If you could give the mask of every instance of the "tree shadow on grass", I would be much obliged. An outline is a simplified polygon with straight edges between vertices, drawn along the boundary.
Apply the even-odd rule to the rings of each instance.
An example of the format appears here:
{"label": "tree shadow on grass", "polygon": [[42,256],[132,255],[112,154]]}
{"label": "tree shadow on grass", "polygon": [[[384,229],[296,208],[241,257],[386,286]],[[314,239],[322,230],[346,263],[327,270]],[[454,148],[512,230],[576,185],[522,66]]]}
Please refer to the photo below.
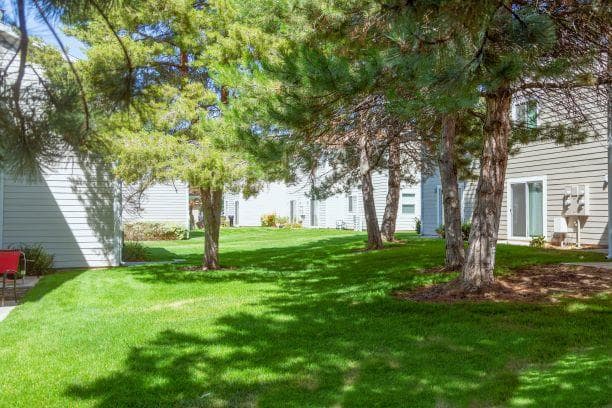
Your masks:
{"label": "tree shadow on grass", "polygon": [[[442,244],[437,245],[416,239],[409,240],[405,244],[380,251],[358,252],[354,250],[362,245],[361,237],[349,236],[322,239],[300,245],[234,251],[230,250],[222,254],[222,264],[232,268],[228,270],[202,272],[181,270],[181,265],[161,268],[157,264],[134,268],[130,271],[136,279],[144,282],[160,284],[193,283],[199,282],[208,283],[233,281],[249,283],[276,282],[291,288],[293,283],[308,282],[299,286],[302,295],[313,293],[320,295],[328,291],[335,293],[339,290],[346,292],[357,290],[359,286],[369,291],[375,290],[377,283],[388,289],[393,285],[405,284],[415,280],[415,284],[424,282],[421,276],[414,273],[419,270],[439,265],[443,248]],[[188,256],[188,264],[195,260]],[[431,281],[432,277],[428,276],[426,280]]]}
{"label": "tree shadow on grass", "polygon": [[[280,295],[269,300],[270,311],[262,315],[236,313],[217,319],[215,336],[206,338],[189,331],[169,330],[161,332],[149,343],[131,350],[123,370],[88,384],[72,386],[66,393],[72,397],[94,401],[98,407],[135,406],[467,406],[507,405],[513,402],[536,406],[565,406],[604,405],[610,400],[609,375],[609,354],[604,346],[605,328],[593,331],[592,323],[598,312],[569,313],[565,308],[474,305],[423,305],[384,300],[363,303],[299,301]],[[573,323],[561,324],[572,316]],[[572,361],[581,363],[569,367]]]}
{"label": "tree shadow on grass", "polygon": [[257,300],[258,309],[232,309],[213,322],[213,335],[201,336],[197,324],[156,333],[148,343],[131,348],[122,370],[89,383],[75,384],[65,391],[69,397],[90,401],[98,407],[133,406],[295,406],[504,406],[508,405],[545,406],[601,406],[611,401],[610,378],[609,301],[597,299],[553,305],[515,304],[423,304],[398,301],[387,295],[398,283],[418,285],[437,277],[416,273],[418,269],[438,264],[443,248],[423,249],[418,241],[406,243],[409,248],[358,254],[349,250],[361,241],[351,237],[338,237],[295,246],[225,253],[225,259],[241,269],[208,273],[179,271],[172,268],[139,268],[133,272],[136,278],[151,283],[191,284],[233,281],[240,283],[270,282],[276,285]]}

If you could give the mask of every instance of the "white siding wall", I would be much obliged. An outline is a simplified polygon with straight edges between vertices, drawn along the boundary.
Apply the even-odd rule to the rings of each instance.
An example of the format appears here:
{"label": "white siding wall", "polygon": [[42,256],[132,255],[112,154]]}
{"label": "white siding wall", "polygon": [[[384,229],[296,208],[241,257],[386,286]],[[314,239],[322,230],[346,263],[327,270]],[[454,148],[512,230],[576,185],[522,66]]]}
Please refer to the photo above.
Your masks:
{"label": "white siding wall", "polygon": [[[112,178],[108,169],[96,160],[80,160],[69,153],[61,162],[56,163],[43,171],[35,181],[29,181],[16,179],[0,173],[3,186],[0,196],[0,242],[3,247],[21,244],[41,244],[44,248],[55,256],[55,267],[59,268],[112,266],[119,264],[121,251],[119,218],[120,198],[118,185]],[[16,37],[9,33],[10,28],[0,23],[0,68],[4,69],[16,53]],[[32,67],[27,66],[23,85],[37,84],[38,78]],[[14,78],[17,68],[18,56],[7,71]]]}
{"label": "white siding wall", "polygon": [[123,215],[123,222],[163,222],[172,223],[189,227],[189,215],[188,211],[189,189],[187,184],[183,182],[174,182],[176,183],[156,184],[145,190],[140,203],[140,211],[128,208],[128,204],[124,202]]}
{"label": "white siding wall", "polygon": [[239,195],[226,195],[226,200],[232,202],[235,208],[235,201],[238,200],[238,226],[261,226],[261,215],[274,213],[282,217],[289,217],[289,209],[290,193],[289,188],[280,183],[270,183],[263,188],[256,196],[245,199]]}
{"label": "white siding wall", "polygon": [[60,268],[82,267],[86,266],[95,267],[118,265],[120,256],[120,235],[117,212],[119,197],[117,185],[103,166],[90,163],[84,164],[72,156],[53,166],[41,174],[39,180],[28,182],[3,175],[4,187],[3,202],[2,243],[4,247],[21,244],[41,244],[44,248],[55,256],[55,267]]}
{"label": "white siding wall", "polygon": [[[288,218],[290,214],[290,201],[294,200],[296,204],[296,216],[303,221],[303,227],[328,228],[334,228],[341,223],[348,229],[364,229],[365,225],[362,196],[360,190],[356,188],[352,189],[350,194],[353,198],[353,211],[349,212],[348,198],[349,194],[338,194],[322,200],[317,200],[316,206],[317,214],[317,225],[311,225],[311,200],[306,194],[309,189],[307,181],[303,180],[296,184],[289,186],[283,183],[272,183],[267,186],[256,196],[248,199],[232,194],[227,194],[224,198],[225,202],[232,202],[237,199],[239,203],[239,226],[259,226],[262,215],[272,213]],[[400,202],[397,223],[397,230],[415,230],[415,217],[420,217],[421,207],[420,186],[402,185],[402,193],[410,193],[415,194],[415,215],[402,215]],[[382,173],[378,173],[372,176],[375,190],[375,202],[379,223],[382,222],[386,201],[387,187],[387,175]]]}

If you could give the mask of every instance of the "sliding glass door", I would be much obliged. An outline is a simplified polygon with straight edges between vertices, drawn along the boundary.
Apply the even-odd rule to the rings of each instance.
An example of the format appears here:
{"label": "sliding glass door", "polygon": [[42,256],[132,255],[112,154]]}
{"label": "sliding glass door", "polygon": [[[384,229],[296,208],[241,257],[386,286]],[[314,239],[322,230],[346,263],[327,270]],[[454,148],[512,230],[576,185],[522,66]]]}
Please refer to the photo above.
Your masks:
{"label": "sliding glass door", "polygon": [[544,235],[544,212],[543,181],[531,181],[529,182],[519,182],[510,184],[511,201],[511,235],[514,237],[531,237]]}

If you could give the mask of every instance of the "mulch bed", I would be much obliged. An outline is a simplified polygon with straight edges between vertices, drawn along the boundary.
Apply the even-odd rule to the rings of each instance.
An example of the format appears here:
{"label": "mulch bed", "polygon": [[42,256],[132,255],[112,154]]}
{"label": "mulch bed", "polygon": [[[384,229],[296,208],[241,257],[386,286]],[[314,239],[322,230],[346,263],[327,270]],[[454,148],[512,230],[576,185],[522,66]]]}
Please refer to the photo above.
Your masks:
{"label": "mulch bed", "polygon": [[[191,266],[187,266],[179,267],[178,270],[183,271],[199,271],[203,272],[210,271],[202,268],[202,265],[189,265]],[[219,269],[213,270],[215,271],[232,270],[236,270],[236,267],[225,267],[221,266]]]}
{"label": "mulch bed", "polygon": [[455,280],[446,283],[419,288],[413,291],[397,291],[392,294],[399,299],[417,301],[450,303],[459,301],[530,302],[558,302],[560,297],[582,299],[601,293],[609,293],[612,289],[612,271],[605,269],[593,267],[570,265],[537,265],[516,270],[509,274],[497,278],[494,284],[479,292],[466,292],[461,286],[459,281]]}

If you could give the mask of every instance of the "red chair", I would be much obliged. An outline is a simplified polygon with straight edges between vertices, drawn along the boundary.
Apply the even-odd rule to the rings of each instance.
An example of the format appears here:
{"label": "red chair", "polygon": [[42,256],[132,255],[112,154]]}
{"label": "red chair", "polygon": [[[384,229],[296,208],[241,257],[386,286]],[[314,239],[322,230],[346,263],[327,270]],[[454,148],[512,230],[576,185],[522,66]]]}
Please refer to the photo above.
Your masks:
{"label": "red chair", "polygon": [[[13,289],[15,301],[17,301],[16,282],[22,272],[21,278],[23,278],[25,274],[26,264],[25,254],[23,252],[16,250],[0,250],[0,273],[2,276],[2,298],[1,303],[4,307],[6,282],[7,278],[13,281]],[[20,270],[20,262],[23,258],[23,271]]]}

